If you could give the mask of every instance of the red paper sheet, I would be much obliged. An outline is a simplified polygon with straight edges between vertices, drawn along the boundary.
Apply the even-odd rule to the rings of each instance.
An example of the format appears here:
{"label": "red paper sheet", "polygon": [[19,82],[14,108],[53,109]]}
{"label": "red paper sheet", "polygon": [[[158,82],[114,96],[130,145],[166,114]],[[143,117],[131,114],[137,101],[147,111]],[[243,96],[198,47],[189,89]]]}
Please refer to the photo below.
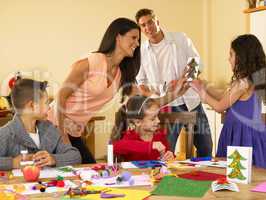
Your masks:
{"label": "red paper sheet", "polygon": [[187,173],[179,175],[178,175],[179,177],[192,180],[209,181],[214,181],[220,178],[226,178],[226,176],[224,175],[213,173],[206,172],[202,171],[194,171],[192,172]]}

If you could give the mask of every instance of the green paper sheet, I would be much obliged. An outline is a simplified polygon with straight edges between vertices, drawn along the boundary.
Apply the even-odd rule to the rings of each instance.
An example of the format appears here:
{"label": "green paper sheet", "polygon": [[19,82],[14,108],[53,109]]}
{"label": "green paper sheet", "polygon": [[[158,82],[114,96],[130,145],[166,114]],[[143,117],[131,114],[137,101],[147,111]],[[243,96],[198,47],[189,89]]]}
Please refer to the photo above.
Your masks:
{"label": "green paper sheet", "polygon": [[151,192],[152,195],[171,196],[195,197],[201,197],[209,190],[211,183],[211,181],[196,181],[187,179],[179,178],[172,176],[165,176],[160,182],[154,191]]}

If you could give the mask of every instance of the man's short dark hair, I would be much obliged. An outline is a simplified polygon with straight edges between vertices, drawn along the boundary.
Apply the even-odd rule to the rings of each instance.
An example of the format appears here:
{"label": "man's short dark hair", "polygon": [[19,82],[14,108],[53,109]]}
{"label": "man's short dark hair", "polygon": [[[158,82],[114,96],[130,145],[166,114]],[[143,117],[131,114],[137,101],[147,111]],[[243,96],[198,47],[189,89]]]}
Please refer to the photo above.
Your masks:
{"label": "man's short dark hair", "polygon": [[155,15],[153,10],[145,8],[142,8],[144,9],[140,9],[139,12],[138,10],[135,16],[136,22],[138,23],[140,18],[144,16],[151,15],[154,20],[155,16]]}
{"label": "man's short dark hair", "polygon": [[21,80],[17,80],[14,86],[11,91],[11,96],[12,104],[15,109],[23,109],[26,104],[30,101],[34,101],[36,102],[41,98],[43,94],[46,90],[47,85],[47,81],[42,81],[44,82],[37,81],[30,79],[19,79]]}

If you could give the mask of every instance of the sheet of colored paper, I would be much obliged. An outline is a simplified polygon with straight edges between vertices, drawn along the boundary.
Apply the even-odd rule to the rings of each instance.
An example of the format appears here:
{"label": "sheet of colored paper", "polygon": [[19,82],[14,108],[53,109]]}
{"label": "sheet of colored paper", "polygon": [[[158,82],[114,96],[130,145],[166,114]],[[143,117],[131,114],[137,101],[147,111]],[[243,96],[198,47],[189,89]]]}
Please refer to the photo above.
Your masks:
{"label": "sheet of colored paper", "polygon": [[116,181],[117,177],[104,178],[94,179],[90,180],[92,181],[94,186],[98,186],[113,187],[123,187],[140,186],[148,186],[152,185],[151,179],[149,175],[145,175],[145,174],[143,175],[136,175],[131,177],[132,180],[133,178],[133,181],[122,181],[121,183],[117,183]]}
{"label": "sheet of colored paper", "polygon": [[[124,189],[120,189],[112,188],[110,192],[107,193],[110,194],[125,194],[125,197],[113,198],[116,200],[130,200],[134,199],[139,200],[143,199],[148,196],[150,196],[150,192],[143,190],[138,190]],[[73,200],[71,199],[80,200],[102,200],[104,199],[100,198],[100,194],[88,194],[90,195],[82,196],[75,196],[75,198],[71,198],[68,196],[61,197],[61,200]]]}
{"label": "sheet of colored paper", "polygon": [[175,161],[178,163],[183,163],[197,165],[208,166],[213,167],[226,168],[227,166],[227,162],[225,161],[200,161],[194,162],[189,159],[182,161]]}
{"label": "sheet of colored paper", "polygon": [[133,164],[138,168],[149,168],[156,167],[160,167],[165,165],[165,162],[158,160],[146,160],[144,161],[132,161],[132,165]]}
{"label": "sheet of colored paper", "polygon": [[262,192],[266,193],[266,182],[262,182],[264,183],[259,184],[254,188],[250,191],[254,192]]}
{"label": "sheet of colored paper", "polygon": [[169,196],[174,196],[193,197],[203,197],[205,193],[209,190],[211,183],[211,181],[196,181],[187,179],[179,178],[172,176],[165,176],[160,182],[154,191],[150,193],[154,195]]}
{"label": "sheet of colored paper", "polygon": [[192,172],[186,173],[178,175],[181,179],[182,178],[193,180],[210,181],[214,181],[220,178],[226,178],[226,176],[224,175],[213,173],[206,172],[202,171],[194,171]]}

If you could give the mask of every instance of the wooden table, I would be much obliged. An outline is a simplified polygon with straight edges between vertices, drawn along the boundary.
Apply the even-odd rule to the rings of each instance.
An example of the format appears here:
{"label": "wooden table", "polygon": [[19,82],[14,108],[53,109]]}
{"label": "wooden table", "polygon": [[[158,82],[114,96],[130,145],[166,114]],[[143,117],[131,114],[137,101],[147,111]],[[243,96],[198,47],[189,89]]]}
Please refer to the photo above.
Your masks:
{"label": "wooden table", "polygon": [[[266,193],[260,193],[250,192],[250,189],[254,188],[256,185],[262,182],[266,181],[266,169],[264,169],[253,167],[252,171],[252,183],[250,184],[238,184],[238,186],[240,190],[240,192],[221,191],[213,193],[210,188],[209,190],[208,190],[202,199],[237,199],[241,200],[262,199],[266,199]],[[28,196],[28,200],[55,200],[60,199],[60,195],[64,194],[62,193],[53,193],[49,194],[47,193],[43,193],[41,194]],[[175,200],[184,199],[188,200],[195,199],[201,199],[199,198],[194,198],[176,197],[156,196],[152,196],[147,199],[150,200]],[[225,174],[225,169],[218,168],[212,167],[207,167],[200,170],[203,170],[201,171],[212,172],[221,174]],[[23,182],[23,178],[14,178],[6,182],[6,184],[22,183]],[[154,189],[151,187],[132,187],[132,189],[136,189],[152,191]],[[190,171],[188,170],[183,170],[181,171],[176,171],[176,174],[179,174],[184,173]],[[133,169],[135,170],[130,170],[134,173],[140,173],[144,172],[137,169]],[[4,183],[1,179],[0,181],[0,185]],[[145,172],[149,172],[148,168]]]}

